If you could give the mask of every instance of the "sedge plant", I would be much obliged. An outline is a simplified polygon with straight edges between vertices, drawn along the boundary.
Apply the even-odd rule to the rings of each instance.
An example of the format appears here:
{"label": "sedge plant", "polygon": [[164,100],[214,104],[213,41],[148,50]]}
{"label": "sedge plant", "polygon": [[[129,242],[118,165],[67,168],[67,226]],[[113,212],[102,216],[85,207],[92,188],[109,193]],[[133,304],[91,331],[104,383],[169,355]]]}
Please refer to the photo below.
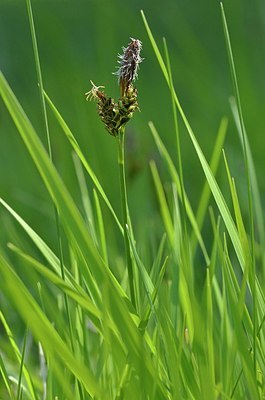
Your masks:
{"label": "sedge plant", "polygon": [[139,65],[143,60],[140,56],[142,45],[140,40],[131,38],[131,41],[127,47],[123,47],[123,54],[118,56],[120,65],[117,72],[114,73],[118,76],[118,80],[120,91],[120,99],[115,103],[114,99],[106,95],[102,90],[105,86],[96,86],[91,80],[92,89],[86,93],[86,100],[96,100],[98,113],[108,133],[116,138],[118,142],[118,160],[120,179],[120,186],[122,213],[124,242],[129,282],[131,300],[133,305],[136,306],[133,269],[128,233],[129,226],[131,229],[126,186],[125,161],[125,128],[127,123],[133,116],[134,112],[138,109],[137,94],[137,90],[132,83],[137,79]]}
{"label": "sedge plant", "polygon": [[[1,323],[0,350],[0,397],[6,400],[56,399],[97,400],[106,399],[173,400],[177,399],[210,400],[262,400],[265,395],[265,301],[263,271],[264,250],[262,249],[264,228],[257,183],[250,185],[255,174],[254,165],[246,132],[242,132],[243,120],[238,89],[233,107],[248,171],[247,183],[249,195],[255,187],[249,208],[250,232],[243,213],[236,181],[233,177],[224,143],[228,122],[226,117],[221,119],[210,164],[206,158],[177,95],[167,47],[164,41],[165,58],[159,48],[144,14],[142,13],[145,28],[169,90],[172,106],[172,115],[176,136],[176,150],[170,153],[154,123],[149,123],[150,131],[161,158],[158,165],[157,159],[150,160],[150,168],[159,211],[158,215],[162,234],[148,257],[144,256],[138,243],[138,236],[133,233],[129,212],[126,188],[124,141],[126,137],[125,126],[138,108],[137,93],[134,83],[141,58],[141,42],[135,38],[123,49],[117,74],[120,88],[120,97],[118,101],[106,95],[103,87],[93,84],[86,97],[96,101],[98,114],[110,135],[117,141],[122,217],[121,222],[106,192],[68,124],[41,85],[41,98],[50,109],[65,138],[74,152],[74,163],[82,200],[83,214],[77,205],[40,138],[4,76],[0,72],[0,95],[37,169],[57,212],[64,237],[63,250],[70,257],[61,257],[60,248],[55,251],[25,219],[1,197],[0,206],[20,228],[17,235],[13,225],[9,225],[10,240],[7,248],[0,250]],[[194,212],[185,178],[185,167],[180,138],[183,133],[188,135],[205,177],[197,208]],[[117,272],[118,252],[115,258],[104,217],[104,212],[109,212],[118,237],[123,237],[126,259],[122,264],[128,275],[128,286],[124,285]],[[223,157],[232,204],[226,199],[215,175]],[[222,15],[230,65],[235,66],[225,15],[222,7]],[[35,35],[32,29],[36,64],[40,81],[41,76]],[[210,226],[207,239],[203,228],[207,219]],[[234,84],[238,88],[235,67],[231,69]],[[197,289],[198,269],[202,275],[202,285]],[[86,175],[93,184],[92,194],[86,184]],[[258,236],[251,231],[258,220]],[[161,164],[165,169],[167,185],[161,171]],[[16,323],[10,316],[17,315],[20,321]],[[33,28],[33,15],[28,13]],[[25,246],[24,237],[32,246]],[[150,244],[147,239],[144,245],[148,249]],[[16,331],[19,324],[22,335]]]}

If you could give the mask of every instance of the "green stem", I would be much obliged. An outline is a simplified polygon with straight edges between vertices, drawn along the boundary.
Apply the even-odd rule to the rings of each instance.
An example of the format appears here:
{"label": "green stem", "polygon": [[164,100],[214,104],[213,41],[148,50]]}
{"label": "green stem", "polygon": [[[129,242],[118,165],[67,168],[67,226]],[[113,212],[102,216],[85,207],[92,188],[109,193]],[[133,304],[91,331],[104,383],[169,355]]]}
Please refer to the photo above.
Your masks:
{"label": "green stem", "polygon": [[187,210],[186,203],[184,182],[182,162],[181,149],[179,128],[178,121],[177,110],[175,105],[174,94],[174,88],[171,68],[169,55],[167,45],[164,38],[164,44],[166,56],[168,71],[169,87],[171,92],[173,117],[176,139],[177,152],[178,164],[180,183],[180,198],[182,203],[182,207],[180,209],[182,222],[184,231],[183,240],[183,252],[185,269],[188,274],[186,277],[191,287],[193,286],[193,271],[190,259],[189,238],[188,234],[187,221]]}
{"label": "green stem", "polygon": [[[246,175],[248,194],[248,204],[250,224],[250,251],[251,261],[247,260],[245,262],[245,268],[244,273],[246,274],[250,273],[250,283],[252,291],[253,301],[253,357],[254,369],[257,373],[257,352],[256,348],[257,334],[257,325],[258,321],[257,316],[257,302],[256,279],[256,270],[255,247],[254,213],[253,212],[252,185],[249,162],[249,157],[247,149],[247,134],[245,128],[238,83],[231,43],[224,8],[222,2],[220,3],[221,9],[222,17],[229,62],[236,103],[238,112],[241,135],[242,135],[243,153]],[[253,267],[249,270],[249,264]]]}
{"label": "green stem", "polygon": [[[43,83],[39,55],[36,35],[33,16],[32,8],[31,4],[31,0],[26,0],[28,14],[31,32],[34,56],[36,66],[37,78],[39,87],[41,106],[43,114],[45,128],[48,148],[48,152],[49,156],[51,162],[53,162],[52,150],[50,134],[44,93]],[[53,203],[57,235],[58,245],[59,258],[60,262],[61,274],[62,279],[65,280],[65,276],[63,256],[62,238],[60,226],[60,219],[59,212],[55,203]],[[73,332],[70,311],[67,295],[63,293],[68,324],[69,325],[70,339],[73,352],[74,348]]]}
{"label": "green stem", "polygon": [[118,136],[118,160],[120,180],[121,203],[122,211],[122,216],[124,235],[124,243],[126,259],[126,263],[128,272],[131,301],[134,307],[136,306],[134,283],[133,271],[128,234],[127,230],[129,225],[128,207],[126,185],[125,171],[124,152],[124,129],[121,130]]}

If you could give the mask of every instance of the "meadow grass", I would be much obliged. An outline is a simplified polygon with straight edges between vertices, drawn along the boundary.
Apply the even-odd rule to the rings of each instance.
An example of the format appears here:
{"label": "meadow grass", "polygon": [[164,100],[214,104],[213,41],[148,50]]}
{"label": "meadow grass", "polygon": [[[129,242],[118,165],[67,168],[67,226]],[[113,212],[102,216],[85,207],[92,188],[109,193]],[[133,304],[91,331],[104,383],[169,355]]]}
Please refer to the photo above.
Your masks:
{"label": "meadow grass", "polygon": [[[166,186],[156,161],[151,159],[150,168],[164,231],[154,251],[149,254],[146,262],[139,249],[150,250],[149,242],[140,243],[133,230],[134,222],[131,218],[126,189],[126,155],[124,156],[124,136],[117,140],[120,171],[123,222],[119,219],[104,189],[78,143],[74,134],[50,97],[44,90],[30,0],[27,4],[48,147],[47,151],[4,76],[0,73],[0,95],[49,193],[54,209],[57,238],[57,253],[53,251],[34,229],[1,197],[0,204],[13,218],[35,248],[31,253],[14,243],[8,243],[9,252],[2,250],[0,254],[1,287],[6,303],[15,309],[24,329],[20,334],[23,343],[17,341],[18,334],[8,321],[8,316],[0,310],[0,319],[6,335],[5,346],[0,347],[0,394],[3,399],[156,399],[263,399],[265,395],[265,344],[264,329],[265,309],[264,286],[264,229],[261,203],[254,166],[243,118],[235,65],[224,10],[221,3],[221,15],[234,90],[231,106],[242,144],[242,156],[245,167],[245,183],[248,195],[248,216],[242,215],[237,189],[223,146],[227,128],[227,118],[221,120],[210,162],[205,157],[198,140],[182,108],[174,86],[169,53],[165,39],[163,53],[159,49],[143,12],[142,18],[156,57],[169,89],[176,140],[176,162],[172,158],[153,122],[148,124],[170,181]],[[54,165],[46,106],[50,109],[74,152],[74,163],[83,206],[81,212]],[[194,212],[188,196],[183,171],[187,166],[182,162],[181,136],[188,134],[206,178]],[[106,233],[108,229],[104,216],[107,211],[111,215],[123,247],[114,258]],[[232,205],[228,204],[215,176],[222,159],[225,167]],[[86,186],[86,174],[92,182],[95,189],[90,193]],[[203,229],[207,221],[210,231],[205,242]],[[16,267],[17,259],[24,269],[19,272]],[[185,126],[185,133],[179,127],[179,118]],[[122,257],[122,268],[116,265],[116,260]],[[214,200],[216,208],[210,206],[210,199]],[[202,285],[196,282],[200,274]],[[150,229],[148,236],[156,234]]]}

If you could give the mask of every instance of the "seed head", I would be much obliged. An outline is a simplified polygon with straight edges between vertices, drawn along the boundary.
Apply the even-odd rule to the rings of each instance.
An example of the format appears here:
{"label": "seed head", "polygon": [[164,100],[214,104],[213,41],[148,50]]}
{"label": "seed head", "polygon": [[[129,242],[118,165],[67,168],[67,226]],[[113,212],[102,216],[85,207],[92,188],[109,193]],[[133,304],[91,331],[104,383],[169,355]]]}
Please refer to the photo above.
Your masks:
{"label": "seed head", "polygon": [[114,73],[118,76],[119,84],[121,92],[121,97],[123,97],[126,93],[130,85],[134,82],[138,75],[137,74],[139,68],[139,64],[144,60],[140,57],[140,53],[142,48],[142,44],[140,40],[131,38],[131,41],[126,48],[123,46],[123,54],[118,54],[118,62],[120,65],[117,72]]}
{"label": "seed head", "polygon": [[124,128],[127,123],[133,116],[135,111],[139,109],[137,99],[137,90],[133,85],[134,80],[137,78],[137,73],[140,63],[143,60],[140,56],[142,45],[141,41],[131,38],[131,41],[126,48],[123,46],[123,54],[119,56],[119,62],[120,66],[115,74],[118,75],[119,82],[121,93],[121,97],[117,102],[112,98],[106,95],[102,89],[105,86],[97,86],[90,80],[92,87],[85,95],[87,100],[94,100],[97,104],[97,111],[108,132],[113,136],[118,136],[119,134]]}

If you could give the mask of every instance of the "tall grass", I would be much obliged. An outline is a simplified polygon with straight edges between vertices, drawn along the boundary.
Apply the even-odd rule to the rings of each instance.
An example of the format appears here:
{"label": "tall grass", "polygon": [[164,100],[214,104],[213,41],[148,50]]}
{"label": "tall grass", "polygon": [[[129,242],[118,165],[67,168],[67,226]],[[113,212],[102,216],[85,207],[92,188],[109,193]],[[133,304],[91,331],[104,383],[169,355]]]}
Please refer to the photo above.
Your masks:
{"label": "tall grass", "polygon": [[[221,14],[236,100],[232,105],[242,143],[249,206],[248,221],[242,213],[236,183],[230,171],[229,161],[223,148],[227,127],[227,118],[221,120],[210,164],[206,159],[195,134],[182,108],[174,86],[168,51],[164,40],[165,57],[160,51],[143,12],[143,21],[156,57],[168,86],[172,104],[172,115],[176,136],[176,162],[172,158],[153,122],[148,124],[171,184],[166,186],[156,160],[150,161],[150,168],[164,231],[154,252],[150,252],[147,263],[141,253],[141,248],[149,249],[148,240],[143,244],[133,235],[128,215],[129,206],[126,191],[126,159],[122,142],[120,148],[121,177],[123,200],[123,224],[108,197],[67,123],[43,87],[31,6],[28,0],[29,17],[40,89],[41,101],[49,146],[47,151],[4,76],[0,73],[0,94],[54,204],[59,247],[57,255],[31,226],[4,199],[0,199],[1,205],[20,227],[19,232],[32,242],[32,252],[14,243],[8,243],[8,249],[0,252],[1,289],[6,303],[15,310],[24,327],[22,344],[13,322],[1,311],[0,318],[5,334],[4,346],[0,347],[0,392],[3,399],[233,399],[263,399],[265,395],[265,341],[263,324],[265,319],[264,274],[260,273],[264,266],[264,226],[253,160],[243,121],[236,71],[224,9],[221,4]],[[46,107],[50,108],[74,152],[74,161],[83,207],[80,211],[53,162]],[[182,160],[181,136],[188,133],[206,180],[195,212],[192,208],[184,179],[186,166]],[[125,237],[125,245],[132,269],[129,277],[122,246],[115,258],[107,237],[106,212],[111,216],[121,240]],[[232,206],[226,200],[216,178],[221,156],[225,167]],[[205,241],[203,228],[206,222],[210,222],[211,232]],[[91,194],[86,187],[85,173],[95,186]],[[201,273],[203,285],[199,288],[196,278]],[[184,123],[185,131],[179,128],[179,118]],[[122,269],[117,263],[122,256]],[[18,270],[17,265],[23,265],[23,272]],[[156,235],[150,228],[149,236]],[[70,255],[64,259],[63,253]]]}

